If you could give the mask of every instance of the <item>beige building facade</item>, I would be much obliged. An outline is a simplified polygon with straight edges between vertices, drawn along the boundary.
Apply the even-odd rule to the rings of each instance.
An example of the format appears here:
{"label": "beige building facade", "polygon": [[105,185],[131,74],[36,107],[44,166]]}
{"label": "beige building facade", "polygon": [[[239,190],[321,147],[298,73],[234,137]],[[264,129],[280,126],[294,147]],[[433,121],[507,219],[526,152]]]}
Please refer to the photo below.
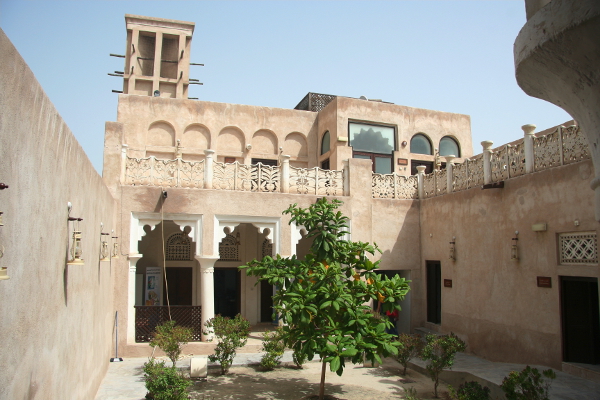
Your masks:
{"label": "beige building facade", "polygon": [[[116,121],[106,123],[103,174],[100,178],[8,38],[1,33],[0,86],[9,95],[2,98],[0,181],[10,186],[0,191],[4,225],[0,227],[0,242],[5,250],[0,262],[0,296],[12,305],[1,310],[0,334],[8,340],[0,364],[15,366],[1,371],[1,398],[93,398],[118,342],[120,357],[150,356],[149,335],[155,326],[170,317],[194,328],[194,340],[185,348],[186,353],[209,354],[213,347],[200,326],[214,315],[240,313],[253,324],[272,323],[271,296],[276,289],[238,271],[237,266],[266,255],[302,256],[311,245],[302,226],[294,226],[282,212],[293,202],[305,207],[324,196],[344,201],[341,211],[350,217],[351,239],[377,243],[381,250],[381,274],[398,274],[411,280],[411,291],[403,302],[398,327],[400,332],[454,332],[468,343],[467,351],[491,360],[545,365],[572,372],[574,363],[600,364],[600,334],[598,288],[597,223],[594,217],[594,194],[588,187],[595,173],[583,127],[573,122],[538,133],[526,124],[522,139],[496,148],[492,142],[471,143],[470,116],[395,105],[378,100],[308,93],[293,110],[188,99],[190,53],[194,23],[126,15],[127,38],[123,76],[123,93],[119,95]],[[83,263],[73,262],[76,247],[83,248]]]}

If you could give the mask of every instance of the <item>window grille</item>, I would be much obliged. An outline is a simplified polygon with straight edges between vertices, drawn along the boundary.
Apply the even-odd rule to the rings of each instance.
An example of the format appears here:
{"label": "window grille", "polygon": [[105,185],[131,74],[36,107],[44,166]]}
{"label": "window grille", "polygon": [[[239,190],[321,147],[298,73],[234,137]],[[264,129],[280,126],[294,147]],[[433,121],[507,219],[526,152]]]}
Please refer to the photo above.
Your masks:
{"label": "window grille", "polygon": [[560,234],[559,238],[560,242],[560,264],[598,264],[597,240],[597,236],[596,232],[578,232],[576,233],[568,233]]}
{"label": "window grille", "polygon": [[192,260],[191,247],[191,241],[187,234],[183,233],[175,233],[168,238],[166,244],[166,248],[165,252],[167,261],[188,261]]}
{"label": "window grille", "polygon": [[219,245],[219,253],[220,257],[219,261],[239,261],[239,244],[235,236],[232,235],[228,233]]}
{"label": "window grille", "polygon": [[265,239],[262,244],[262,258],[264,258],[266,256],[273,256],[272,252],[273,246],[269,239]]}

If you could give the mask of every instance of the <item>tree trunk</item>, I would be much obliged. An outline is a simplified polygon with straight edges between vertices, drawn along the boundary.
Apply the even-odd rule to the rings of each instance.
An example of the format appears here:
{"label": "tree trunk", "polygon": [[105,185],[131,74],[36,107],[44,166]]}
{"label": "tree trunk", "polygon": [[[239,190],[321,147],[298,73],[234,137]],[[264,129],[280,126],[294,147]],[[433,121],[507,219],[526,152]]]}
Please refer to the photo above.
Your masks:
{"label": "tree trunk", "polygon": [[324,388],[326,369],[326,362],[324,361],[322,361],[322,365],[321,378],[319,394],[319,400],[323,400],[324,398]]}

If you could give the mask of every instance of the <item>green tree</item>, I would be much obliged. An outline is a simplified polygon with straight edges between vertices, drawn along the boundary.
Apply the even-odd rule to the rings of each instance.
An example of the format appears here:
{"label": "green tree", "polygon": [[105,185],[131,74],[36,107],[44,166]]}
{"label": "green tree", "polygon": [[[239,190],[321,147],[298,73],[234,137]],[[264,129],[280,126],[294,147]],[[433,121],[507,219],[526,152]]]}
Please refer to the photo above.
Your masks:
{"label": "green tree", "polygon": [[205,325],[208,329],[212,329],[218,340],[215,350],[215,354],[209,356],[210,362],[219,362],[222,374],[226,374],[232,364],[236,354],[237,348],[241,348],[247,343],[247,339],[250,333],[250,322],[239,314],[232,319],[218,315],[207,321]]}
{"label": "green tree", "polygon": [[176,321],[172,320],[166,322],[163,324],[156,327],[155,332],[149,345],[153,347],[158,347],[165,352],[172,362],[174,367],[182,351],[182,346],[188,343],[192,339],[193,334],[191,329],[176,325]]}
{"label": "green tree", "polygon": [[507,377],[505,377],[501,385],[501,389],[505,392],[507,400],[548,400],[549,396],[549,391],[552,381],[556,378],[556,374],[552,369],[544,370],[541,374],[537,368],[533,368],[526,366],[521,372],[511,371]]}
{"label": "green tree", "polygon": [[326,367],[328,363],[331,370],[341,376],[347,360],[353,363],[363,362],[363,356],[372,362],[381,362],[380,356],[397,355],[399,343],[384,330],[392,324],[388,321],[375,318],[369,306],[365,304],[371,300],[380,301],[382,311],[401,310],[396,301],[403,299],[409,289],[408,281],[398,276],[383,278],[375,272],[380,262],[369,259],[380,249],[368,243],[347,241],[342,238],[347,234],[348,220],[337,208],[343,203],[335,199],[329,202],[325,197],[307,208],[301,208],[294,204],[283,212],[292,216],[290,222],[304,226],[313,242],[309,252],[304,259],[275,257],[266,257],[261,261],[254,260],[242,267],[247,273],[280,288],[273,297],[274,309],[281,317],[284,323],[282,334],[285,344],[297,354],[311,360],[317,355],[322,361],[321,380],[319,398],[323,400]]}
{"label": "green tree", "polygon": [[451,368],[454,362],[455,353],[466,350],[466,344],[452,332],[450,334],[440,336],[431,334],[426,336],[426,344],[423,349],[421,356],[423,360],[429,361],[426,366],[427,371],[434,382],[434,395],[437,399],[437,389],[439,382],[439,376],[442,371],[447,368]]}

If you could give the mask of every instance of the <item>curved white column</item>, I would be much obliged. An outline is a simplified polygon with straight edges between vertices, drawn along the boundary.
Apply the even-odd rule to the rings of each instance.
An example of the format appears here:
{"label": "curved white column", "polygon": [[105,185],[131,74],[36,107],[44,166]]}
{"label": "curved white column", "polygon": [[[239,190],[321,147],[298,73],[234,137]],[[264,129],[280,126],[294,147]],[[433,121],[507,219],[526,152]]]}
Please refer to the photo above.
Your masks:
{"label": "curved white column", "polygon": [[127,309],[126,316],[127,314],[127,331],[126,333],[127,343],[131,344],[135,343],[135,311],[136,279],[136,263],[144,255],[136,253],[128,255],[129,265],[128,286]]}

